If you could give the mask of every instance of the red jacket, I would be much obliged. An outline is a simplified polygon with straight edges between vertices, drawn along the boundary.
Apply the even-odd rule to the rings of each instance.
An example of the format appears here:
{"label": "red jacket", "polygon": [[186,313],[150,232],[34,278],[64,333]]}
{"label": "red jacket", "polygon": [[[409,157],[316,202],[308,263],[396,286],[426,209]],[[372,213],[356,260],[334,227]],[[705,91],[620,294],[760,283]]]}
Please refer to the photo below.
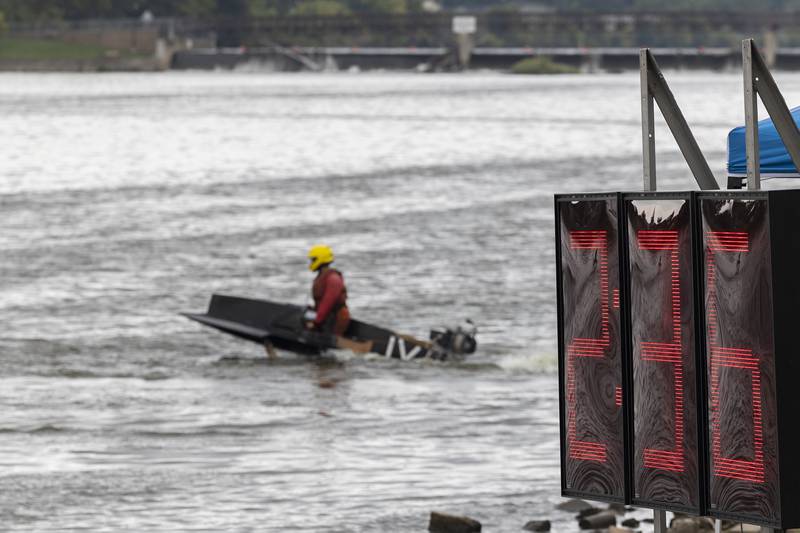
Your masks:
{"label": "red jacket", "polygon": [[314,299],[316,315],[315,324],[320,327],[326,320],[331,312],[346,306],[347,293],[342,274],[338,271],[332,268],[328,268],[316,277],[313,284],[312,293]]}

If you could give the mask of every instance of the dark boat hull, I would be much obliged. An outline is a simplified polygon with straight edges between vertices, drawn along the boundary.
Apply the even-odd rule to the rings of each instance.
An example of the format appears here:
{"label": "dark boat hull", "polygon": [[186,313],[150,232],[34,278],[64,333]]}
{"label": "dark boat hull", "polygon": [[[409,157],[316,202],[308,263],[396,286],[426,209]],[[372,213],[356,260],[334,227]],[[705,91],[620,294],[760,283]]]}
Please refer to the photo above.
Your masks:
{"label": "dark boat hull", "polygon": [[304,308],[296,305],[214,294],[206,314],[182,313],[186,317],[234,336],[263,345],[271,343],[275,348],[313,356],[331,348],[352,348],[358,351],[371,352],[385,357],[406,360],[430,357],[439,354],[429,342],[398,334],[390,330],[352,319],[346,333],[340,338],[307,330],[303,325]]}

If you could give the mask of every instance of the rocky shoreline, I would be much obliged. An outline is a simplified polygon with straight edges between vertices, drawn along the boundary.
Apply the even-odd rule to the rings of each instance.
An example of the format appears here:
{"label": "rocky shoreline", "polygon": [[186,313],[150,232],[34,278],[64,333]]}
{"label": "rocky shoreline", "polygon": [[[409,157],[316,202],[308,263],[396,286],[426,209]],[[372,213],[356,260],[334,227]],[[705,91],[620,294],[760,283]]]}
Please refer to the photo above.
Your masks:
{"label": "rocky shoreline", "polygon": [[[654,523],[652,518],[639,519],[625,516],[637,509],[620,504],[610,504],[604,507],[597,507],[588,502],[577,499],[569,499],[557,505],[555,509],[561,512],[574,513],[576,531],[585,530],[601,533],[639,533],[644,525]],[[480,533],[483,525],[477,520],[470,517],[446,514],[434,511],[430,516],[428,531],[432,533]],[[671,533],[702,533],[714,531],[714,519],[707,517],[697,517],[673,512],[673,517],[670,521],[667,531]],[[761,527],[727,520],[722,520],[721,531],[729,533],[760,533]],[[547,532],[551,530],[551,521],[545,518],[537,518],[520,525],[520,531]]]}

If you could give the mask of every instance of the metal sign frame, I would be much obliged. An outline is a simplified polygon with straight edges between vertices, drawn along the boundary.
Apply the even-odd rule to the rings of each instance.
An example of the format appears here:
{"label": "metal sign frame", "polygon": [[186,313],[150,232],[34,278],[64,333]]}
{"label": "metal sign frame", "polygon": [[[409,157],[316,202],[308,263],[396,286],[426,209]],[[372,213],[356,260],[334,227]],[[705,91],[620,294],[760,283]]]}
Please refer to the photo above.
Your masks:
{"label": "metal sign frame", "polygon": [[[649,49],[640,49],[640,66],[643,166],[643,187],[645,191],[657,191],[654,115],[654,101],[658,106],[701,190],[718,190],[719,186],[710,169],[655,59]],[[742,43],[742,51],[744,86],[747,164],[747,185],[750,190],[761,189],[759,164],[758,113],[756,95],[760,97],[796,167],[800,170],[800,133],[763,57],[752,39],[744,39]],[[662,510],[654,510],[654,533],[666,533],[666,513]],[[763,526],[762,532],[767,533],[781,531]],[[720,531],[721,521],[715,520],[715,531]]]}

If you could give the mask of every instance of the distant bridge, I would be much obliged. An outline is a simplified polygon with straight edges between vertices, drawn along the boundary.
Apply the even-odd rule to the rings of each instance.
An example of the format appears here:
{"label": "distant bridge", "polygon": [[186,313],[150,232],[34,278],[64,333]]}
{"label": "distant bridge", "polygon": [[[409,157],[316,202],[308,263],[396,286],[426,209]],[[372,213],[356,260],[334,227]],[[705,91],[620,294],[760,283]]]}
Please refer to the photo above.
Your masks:
{"label": "distant bridge", "polygon": [[[775,34],[781,46],[800,46],[800,11],[750,10],[718,10],[712,11],[674,10],[626,11],[495,11],[474,13],[477,19],[476,45],[482,47],[680,47],[736,47],[743,37],[761,38],[767,31]],[[105,20],[42,22],[27,25],[10,24],[10,33],[62,35],[72,32],[106,32],[116,29],[129,32],[140,28],[157,29],[160,34],[206,42],[212,36],[220,46],[303,46],[310,47],[369,46],[396,47],[409,46],[426,47],[451,46],[453,39],[451,25],[453,16],[460,13],[441,12],[400,15],[356,14],[329,16],[306,16],[219,18],[205,20],[163,19],[147,22],[132,20],[109,21]]]}
{"label": "distant bridge", "polygon": [[[206,19],[102,20],[39,22],[32,24],[10,24],[8,34],[101,45],[105,48],[147,54],[163,53],[166,64],[174,51],[174,67],[197,67],[211,63],[229,67],[250,60],[272,63],[276,70],[340,68],[446,68],[456,46],[452,25],[454,13],[441,12],[400,15],[352,14],[348,15],[223,18]],[[468,47],[473,47],[470,63],[473,68],[507,68],[522,57],[544,55],[585,70],[617,70],[637,67],[639,47],[657,48],[659,60],[665,67],[725,69],[738,64],[740,40],[751,36],[761,41],[778,68],[800,69],[797,51],[800,47],[800,11],[763,10],[727,11],[654,10],[650,11],[490,11],[475,13],[477,25]]]}
{"label": "distant bridge", "polygon": [[[221,48],[186,50],[175,54],[172,65],[176,69],[205,69],[251,67],[278,71],[372,69],[390,69],[430,71],[454,69],[453,49],[446,47],[294,47],[289,49],[282,47],[260,47],[256,48]],[[639,47],[478,47],[473,50],[470,61],[470,68],[506,70],[525,57],[546,56],[560,63],[573,66],[585,72],[634,70],[639,68]],[[690,47],[657,47],[651,49],[663,68],[676,69],[732,70],[739,67],[741,60],[741,47],[694,48]],[[800,48],[778,48],[775,54],[776,67],[785,70],[800,70]]]}
{"label": "distant bridge", "polygon": [[[783,46],[800,46],[800,11],[666,11],[567,11],[533,12],[493,11],[477,13],[477,31],[475,37],[477,46],[558,47],[704,47],[737,46],[743,37],[760,37],[767,32],[775,33]],[[344,15],[323,17],[297,16],[253,19],[219,19],[212,22],[217,32],[241,40],[222,44],[262,45],[272,42],[286,46],[448,46],[453,38],[451,27],[453,13],[415,13],[406,15]],[[195,23],[195,30],[203,25]]]}

